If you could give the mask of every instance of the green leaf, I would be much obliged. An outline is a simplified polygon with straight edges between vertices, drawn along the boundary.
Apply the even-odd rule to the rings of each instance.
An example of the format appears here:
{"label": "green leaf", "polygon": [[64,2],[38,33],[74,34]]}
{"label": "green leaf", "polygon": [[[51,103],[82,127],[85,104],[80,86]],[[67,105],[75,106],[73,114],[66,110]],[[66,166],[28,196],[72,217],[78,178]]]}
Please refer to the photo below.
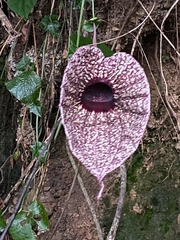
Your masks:
{"label": "green leaf", "polygon": [[58,20],[58,16],[53,14],[50,16],[46,16],[42,19],[40,23],[44,29],[46,33],[47,32],[51,35],[55,37],[59,37],[58,36],[59,31],[58,30],[60,25]]}
{"label": "green leaf", "polygon": [[30,62],[31,62],[28,56],[24,56],[18,64],[17,63],[16,69],[20,71],[24,71],[27,66],[29,66]]}
{"label": "green leaf", "polygon": [[13,159],[16,161],[20,156],[21,154],[18,148],[17,151],[15,151],[13,155]]}
{"label": "green leaf", "polygon": [[35,144],[31,145],[32,157],[33,158],[34,158],[38,157],[44,146],[45,145],[41,142],[36,142]]}
{"label": "green leaf", "polygon": [[85,20],[83,26],[84,30],[88,32],[93,32],[94,30],[94,23],[96,27],[100,24],[101,20],[96,17],[93,18],[89,19],[90,20]]}
{"label": "green leaf", "polygon": [[164,55],[163,57],[162,55],[162,59],[163,63],[167,63],[165,62],[169,61],[169,56],[168,55]]}
{"label": "green leaf", "polygon": [[[68,58],[70,58],[75,51],[77,47],[76,46],[77,38],[77,34],[72,34],[70,37],[71,44],[70,45],[68,51]],[[91,38],[87,38],[87,37],[80,36],[79,42],[79,46],[87,45],[92,44],[92,40]]]}
{"label": "green leaf", "polygon": [[[92,39],[90,37],[86,37],[80,36],[79,45],[80,46],[92,44]],[[71,42],[74,44],[76,44],[77,38],[77,34],[72,34],[70,37]]]}
{"label": "green leaf", "polygon": [[105,56],[105,57],[109,57],[113,55],[114,53],[107,45],[102,43],[103,44],[97,44],[98,48],[100,48],[103,53]]}
{"label": "green leaf", "polygon": [[14,240],[23,240],[27,239],[28,240],[35,240],[37,239],[35,234],[33,230],[32,229],[32,221],[29,217],[28,219],[26,212],[22,210],[16,216],[9,230],[10,233],[13,239]]}
{"label": "green leaf", "polygon": [[34,102],[34,100],[38,98],[39,88],[40,90],[41,84],[41,80],[39,76],[34,73],[36,72],[30,71],[26,71],[28,72],[23,72],[23,73],[7,82],[6,81],[6,86],[7,88],[11,93],[14,96],[20,101],[24,103],[29,103]]}
{"label": "green leaf", "polygon": [[39,76],[35,74],[35,72],[31,70],[28,71],[24,72],[21,73],[21,74],[7,82],[6,81],[6,86],[13,96],[23,103],[28,105],[30,109],[30,111],[39,116],[41,116],[41,109],[39,100],[38,100],[40,88],[41,86],[41,80]]}
{"label": "green leaf", "polygon": [[38,230],[40,231],[44,231],[48,229],[49,227],[49,220],[44,207],[42,203],[38,201],[35,201],[31,203],[32,204],[28,206],[29,211],[34,215],[34,220],[37,224],[38,226]]}
{"label": "green leaf", "polygon": [[[1,214],[0,216],[0,232],[2,232],[6,226],[6,223],[3,218]],[[1,210],[0,212],[1,213]]]}
{"label": "green leaf", "polygon": [[8,7],[13,11],[20,16],[25,19],[28,19],[28,16],[31,11],[35,5],[37,1],[38,0],[7,0]]}
{"label": "green leaf", "polygon": [[[70,59],[70,56],[74,53],[76,49],[77,35],[78,34],[73,34],[70,36],[71,44],[69,47],[68,56]],[[114,53],[107,45],[103,44],[97,44],[97,47],[100,48],[106,58],[107,57],[112,56]],[[79,45],[80,46],[82,46],[92,44],[92,39],[88,37],[86,37],[80,36]]]}
{"label": "green leaf", "polygon": [[88,32],[93,32],[94,30],[94,28],[93,23],[86,20],[85,20],[83,25],[83,29]]}
{"label": "green leaf", "polygon": [[31,112],[40,117],[42,116],[42,110],[40,105],[40,101],[38,100],[35,101],[31,103],[27,104],[28,109],[29,107],[30,112]]}

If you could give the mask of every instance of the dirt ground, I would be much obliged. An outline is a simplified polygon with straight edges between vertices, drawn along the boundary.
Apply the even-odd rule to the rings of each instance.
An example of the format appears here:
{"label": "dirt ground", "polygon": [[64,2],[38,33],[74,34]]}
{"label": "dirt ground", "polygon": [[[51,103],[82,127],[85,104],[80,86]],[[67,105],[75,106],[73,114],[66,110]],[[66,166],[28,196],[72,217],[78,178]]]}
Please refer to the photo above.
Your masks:
{"label": "dirt ground", "polygon": [[[138,149],[126,163],[128,180],[125,202],[122,216],[118,230],[116,240],[176,240],[180,239],[180,160],[179,156],[180,146],[180,89],[179,85],[180,57],[175,50],[179,51],[179,32],[180,3],[173,6],[175,1],[146,1],[108,0],[104,1],[98,0],[95,4],[95,15],[102,20],[97,30],[97,42],[106,41],[107,45],[114,51],[124,51],[129,53],[133,50],[133,55],[145,69],[151,87],[151,114],[144,137]],[[67,155],[65,135],[62,127],[58,137],[52,144],[46,170],[45,169],[43,184],[38,198],[44,205],[50,220],[50,230],[38,236],[39,240],[94,240],[98,239],[97,231],[90,211],[77,180],[69,200],[67,200],[75,173]],[[79,170],[87,190],[97,211],[98,217],[105,235],[107,234],[113,219],[119,195],[119,189],[120,181],[118,177],[118,169],[109,174],[105,179],[105,187],[102,198],[97,205],[96,197],[99,189],[96,179],[80,164]],[[70,1],[66,1],[65,7],[59,12],[59,1],[55,1],[53,13],[60,14],[60,21],[65,21],[65,26],[62,33],[58,56],[60,63],[56,67],[54,72],[55,90],[55,98],[48,127],[51,127],[58,107],[59,95],[59,90],[64,69],[67,63],[66,52],[68,40],[69,14]],[[45,35],[39,25],[40,17],[49,14],[50,4],[47,0],[38,1],[34,15],[37,38],[37,47],[40,52]],[[24,46],[19,42],[15,54],[17,63],[21,57]],[[49,77],[51,66],[50,58],[46,58],[45,81]],[[76,33],[78,10],[73,10],[74,20],[71,31]],[[87,19],[91,17],[91,7],[87,2],[84,17]],[[160,43],[160,27],[167,38],[163,38],[162,45]],[[30,37],[27,50],[33,49],[33,42]],[[54,44],[50,41],[46,52],[50,53]],[[148,18],[143,7],[149,12],[152,19]],[[138,29],[130,31],[142,23]],[[32,196],[35,190],[31,190]],[[162,67],[160,59],[162,59]]]}

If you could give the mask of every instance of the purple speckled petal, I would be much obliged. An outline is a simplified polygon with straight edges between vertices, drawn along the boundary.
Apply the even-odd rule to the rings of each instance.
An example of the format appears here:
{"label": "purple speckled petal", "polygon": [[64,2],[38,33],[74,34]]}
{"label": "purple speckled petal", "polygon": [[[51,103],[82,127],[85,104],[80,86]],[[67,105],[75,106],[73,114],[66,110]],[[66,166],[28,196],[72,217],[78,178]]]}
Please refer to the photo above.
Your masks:
{"label": "purple speckled petal", "polygon": [[[79,47],[70,60],[65,70],[61,88],[60,105],[62,121],[71,151],[94,176],[101,182],[105,175],[120,166],[137,148],[145,130],[150,112],[150,93],[148,81],[143,69],[137,61],[129,54],[121,52],[117,53],[110,57],[105,58],[101,50],[93,46]],[[110,86],[113,92],[114,100],[114,108],[106,112],[101,112],[89,111],[83,107],[81,100],[84,91],[86,87],[95,82],[102,82]]]}

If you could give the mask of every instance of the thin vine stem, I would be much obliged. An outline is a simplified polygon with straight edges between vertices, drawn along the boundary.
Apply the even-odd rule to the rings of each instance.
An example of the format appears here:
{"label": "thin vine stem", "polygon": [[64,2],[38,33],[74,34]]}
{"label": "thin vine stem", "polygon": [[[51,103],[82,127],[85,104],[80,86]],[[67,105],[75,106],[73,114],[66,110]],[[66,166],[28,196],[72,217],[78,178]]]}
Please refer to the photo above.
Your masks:
{"label": "thin vine stem", "polygon": [[92,17],[95,18],[95,13],[94,4],[94,0],[92,0]]}
{"label": "thin vine stem", "polygon": [[83,14],[85,2],[85,0],[82,0],[80,12],[79,23],[78,27],[77,38],[76,47],[79,47],[80,35],[82,23]]}

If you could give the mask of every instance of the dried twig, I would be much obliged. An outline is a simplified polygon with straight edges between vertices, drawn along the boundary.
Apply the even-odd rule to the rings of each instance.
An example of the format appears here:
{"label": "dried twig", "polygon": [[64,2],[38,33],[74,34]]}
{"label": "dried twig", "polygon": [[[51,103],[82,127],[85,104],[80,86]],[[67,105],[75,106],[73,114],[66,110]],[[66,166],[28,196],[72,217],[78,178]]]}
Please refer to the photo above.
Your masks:
{"label": "dried twig", "polygon": [[[159,62],[160,60],[160,66],[161,76],[164,83],[165,91],[165,96],[168,97],[168,89],[165,77],[164,76],[162,64],[162,40],[164,25],[165,21],[169,15],[172,10],[176,5],[179,1],[180,0],[176,0],[169,10],[168,11],[165,16],[161,24],[160,39],[160,57]],[[167,98],[166,101],[168,102]]]}
{"label": "dried twig", "polygon": [[2,25],[5,29],[9,35],[14,36],[20,35],[19,33],[15,31],[12,25],[5,14],[4,13],[0,7],[0,20],[2,24]]}
{"label": "dried twig", "polygon": [[[138,39],[137,41],[141,49],[141,51],[144,57],[147,64],[148,68],[150,72],[150,74],[156,87],[157,91],[164,106],[167,112],[171,122],[175,130],[177,135],[178,135],[178,132],[176,128],[170,113],[169,109],[167,108],[165,100],[164,100],[162,95],[160,91],[154,76],[152,72],[150,64],[146,55],[143,48],[142,47],[141,43],[140,43]],[[156,52],[156,48],[157,48],[155,45],[155,59],[157,67],[159,66],[159,62],[156,55],[157,55]]]}
{"label": "dried twig", "polygon": [[116,38],[111,48],[112,52],[113,51],[117,42],[118,38],[117,37],[119,37],[121,34],[123,29],[132,13],[133,13],[136,7],[138,2],[137,2],[133,5],[135,6],[131,6],[125,18],[122,23],[121,29],[119,30],[118,35]]}
{"label": "dried twig", "polygon": [[[174,50],[177,54],[180,58],[180,53],[178,51],[172,43],[168,38],[161,30],[152,18],[149,13],[146,9],[143,4],[140,0],[138,0],[138,1],[142,7],[143,9],[149,17],[149,18],[155,26],[166,40]],[[142,26],[143,21],[141,24]],[[177,0],[176,1],[177,3]]]}
{"label": "dried twig", "polygon": [[111,228],[106,239],[107,240],[114,240],[116,235],[117,230],[119,223],[122,212],[122,207],[123,209],[124,202],[126,191],[126,187],[127,177],[125,164],[122,164],[120,167],[120,177],[121,179],[120,192],[118,204],[115,215]]}
{"label": "dried twig", "polygon": [[119,36],[112,38],[109,39],[104,41],[99,42],[96,44],[106,43],[111,41],[115,41],[115,40],[123,37],[133,32],[142,26],[147,20],[149,17],[152,21],[152,18],[150,16],[155,6],[155,1],[154,3],[150,11],[151,12],[147,12],[146,10],[147,15],[143,21],[137,26],[129,31]]}
{"label": "dried twig", "polygon": [[5,29],[8,34],[9,34],[0,51],[0,55],[1,55],[7,43],[20,36],[21,36],[21,33],[20,33],[15,30],[5,14],[4,13],[0,7],[0,20],[2,25]]}
{"label": "dried twig", "polygon": [[35,159],[33,159],[28,166],[25,171],[22,172],[21,175],[20,179],[18,181],[11,190],[8,194],[3,202],[3,206],[5,206],[9,201],[12,195],[18,188],[21,184],[25,177],[27,177],[29,174],[34,165],[35,161]]}
{"label": "dried twig", "polygon": [[145,22],[140,28],[134,40],[133,45],[131,51],[131,55],[133,55],[136,45],[140,35],[145,24]]}
{"label": "dried twig", "polygon": [[[163,33],[164,25],[165,21],[174,7],[176,6],[179,1],[180,0],[176,0],[172,5],[171,7],[166,14],[161,24],[160,39],[160,46],[159,50],[160,54],[159,52],[160,57],[159,60],[160,70],[161,80],[163,84],[165,93],[165,98],[168,108],[169,106],[170,111],[177,121],[177,115],[173,109],[169,101],[169,96],[167,83],[164,75],[162,63],[162,49]],[[180,130],[179,128],[178,130]]]}

